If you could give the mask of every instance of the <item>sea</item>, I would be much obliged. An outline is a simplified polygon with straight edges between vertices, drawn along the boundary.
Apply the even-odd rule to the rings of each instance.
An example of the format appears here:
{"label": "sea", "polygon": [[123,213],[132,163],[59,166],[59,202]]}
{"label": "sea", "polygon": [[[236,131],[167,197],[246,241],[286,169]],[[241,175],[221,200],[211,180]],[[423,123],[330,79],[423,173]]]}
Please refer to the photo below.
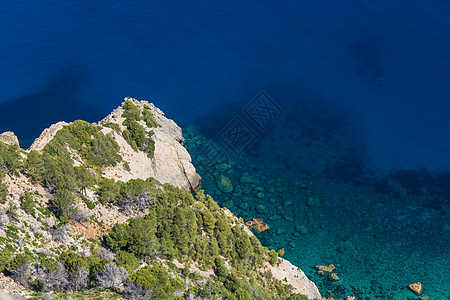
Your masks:
{"label": "sea", "polygon": [[[410,283],[421,282],[429,299],[450,299],[450,109],[450,2],[443,0],[379,1],[307,1],[176,1],[111,0],[107,1],[1,0],[0,8],[0,132],[15,131],[24,150],[48,127],[55,122],[81,119],[93,122],[101,119],[128,97],[152,102],[183,128],[187,147],[203,180],[203,187],[217,202],[245,220],[261,217],[271,228],[257,235],[266,247],[285,250],[285,257],[301,268],[318,286],[323,296],[339,299],[354,295],[359,299],[419,299],[407,288]],[[338,282],[317,274],[314,266],[334,264]],[[232,183],[232,190],[222,188],[223,181]]]}

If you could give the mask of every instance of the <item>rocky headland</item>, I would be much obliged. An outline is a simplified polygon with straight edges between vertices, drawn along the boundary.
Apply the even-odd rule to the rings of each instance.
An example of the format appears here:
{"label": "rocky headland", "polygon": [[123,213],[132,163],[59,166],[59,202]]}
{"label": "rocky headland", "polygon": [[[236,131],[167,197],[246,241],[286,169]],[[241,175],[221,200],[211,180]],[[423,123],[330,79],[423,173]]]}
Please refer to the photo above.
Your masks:
{"label": "rocky headland", "polygon": [[[273,291],[273,299],[286,299],[300,293],[310,299],[321,298],[318,289],[301,270],[272,252],[266,253],[247,226],[226,209],[220,209],[211,198],[201,191],[201,177],[197,172],[185,147],[181,128],[151,103],[126,97],[122,105],[96,124],[77,121],[71,123],[59,122],[44,130],[27,151],[20,149],[17,137],[11,131],[0,134],[0,166],[6,170],[1,174],[3,191],[0,207],[0,266],[4,272],[0,276],[0,289],[9,294],[19,294],[29,298],[49,292],[73,292],[98,285],[108,287],[119,295],[129,298],[132,293],[128,288],[138,286],[147,294],[149,287],[137,280],[140,269],[161,267],[168,270],[171,278],[185,280],[184,289],[173,283],[175,294],[184,295],[190,299],[210,299],[196,294],[211,277],[218,276],[213,281],[223,289],[234,290],[226,284],[227,280],[244,281],[243,286],[232,293],[242,293],[242,300],[251,295],[244,289],[247,279],[265,283],[264,292]],[[189,244],[195,251],[168,244],[167,250],[164,245],[170,238],[160,239],[165,233],[159,229],[162,224],[158,215],[152,217],[157,227],[152,227],[158,237],[152,236],[152,247],[157,244],[159,249],[151,254],[143,250],[121,244],[113,247],[112,234],[119,225],[147,219],[157,198],[165,199],[174,193],[181,196],[173,210],[177,212],[177,204],[195,212],[191,217],[195,224],[186,225],[178,218],[171,230],[177,230],[177,226],[194,226],[201,235]],[[139,267],[132,268],[125,264],[122,271],[131,275],[122,277],[114,286],[102,285],[100,275],[93,276],[91,261],[93,256],[105,262],[99,268],[103,271],[109,261],[116,263],[121,250],[137,256]],[[52,276],[62,276],[62,270],[67,270],[66,280],[80,279],[86,267],[90,275],[77,287],[69,283],[57,288],[48,282]],[[65,253],[69,253],[84,263],[71,272]],[[229,229],[229,244],[221,244],[218,226]],[[253,275],[241,269],[241,264],[255,264]],[[254,252],[248,253],[239,245],[251,242]],[[45,267],[47,256],[59,271]],[[46,164],[56,164],[54,177],[44,169],[53,170]],[[288,287],[277,295],[275,287],[280,284]],[[187,258],[186,253],[197,253],[197,259]],[[198,275],[185,276],[183,269]],[[196,240],[202,240],[203,244],[197,250]],[[199,250],[203,247],[213,247],[213,250]],[[220,270],[222,260],[226,269]],[[245,232],[247,236],[240,236],[240,231]],[[175,254],[166,253],[172,248]],[[221,220],[226,220],[226,224],[220,225]],[[224,178],[224,186],[230,189]],[[136,191],[136,184],[142,190]],[[232,249],[224,250],[225,245]]]}

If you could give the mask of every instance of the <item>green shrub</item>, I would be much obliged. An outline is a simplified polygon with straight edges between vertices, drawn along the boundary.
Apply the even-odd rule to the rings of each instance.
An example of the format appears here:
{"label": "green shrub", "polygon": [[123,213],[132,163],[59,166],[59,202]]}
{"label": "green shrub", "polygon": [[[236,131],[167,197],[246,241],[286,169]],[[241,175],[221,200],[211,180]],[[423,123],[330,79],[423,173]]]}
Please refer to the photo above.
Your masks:
{"label": "green shrub", "polygon": [[18,150],[20,148],[16,145],[10,145],[0,142],[0,180],[6,172],[11,176],[15,175],[17,170],[22,166],[22,160]]}
{"label": "green shrub", "polygon": [[122,117],[127,118],[125,119],[133,120],[137,121],[140,120],[140,116],[141,114],[140,109],[129,100],[126,100],[122,107],[124,110],[124,114],[123,112]]}
{"label": "green shrub", "polygon": [[14,256],[14,258],[9,261],[7,267],[9,271],[14,270],[26,263],[31,262],[32,258],[28,255],[24,253],[21,253]]}
{"label": "green shrub", "polygon": [[108,123],[103,125],[104,127],[108,127],[114,130],[115,132],[120,133],[121,133],[121,129],[119,125],[116,123]]}
{"label": "green shrub", "polygon": [[8,266],[9,262],[11,259],[13,255],[13,253],[9,251],[4,249],[5,250],[0,250],[0,272],[4,272],[2,271]]}
{"label": "green shrub", "polygon": [[34,215],[35,206],[35,202],[31,194],[27,191],[25,191],[20,197],[20,202],[21,200],[20,207],[22,209],[29,214],[33,214]]}
{"label": "green shrub", "polygon": [[176,279],[170,277],[166,270],[160,267],[153,267],[147,266],[140,269],[135,273],[131,275],[127,278],[127,281],[132,282],[139,285],[143,287],[149,291],[152,299],[159,299],[164,300],[173,298],[173,294],[176,290],[181,288],[182,284]]}
{"label": "green shrub", "polygon": [[154,116],[151,112],[149,107],[148,106],[144,106],[144,108],[142,112],[142,121],[143,119],[147,126],[147,127],[151,128],[156,127],[161,127],[161,125],[157,123],[157,122]]}
{"label": "green shrub", "polygon": [[278,260],[278,253],[273,249],[271,249],[268,253],[268,260],[273,266]]}
{"label": "green shrub", "polygon": [[139,265],[137,257],[132,253],[121,250],[117,253],[115,260],[116,265],[119,267],[125,267],[128,271],[129,272],[134,271]]}
{"label": "green shrub", "polygon": [[2,182],[0,177],[0,202],[1,204],[5,204],[7,199],[7,197],[9,193],[7,186]]}

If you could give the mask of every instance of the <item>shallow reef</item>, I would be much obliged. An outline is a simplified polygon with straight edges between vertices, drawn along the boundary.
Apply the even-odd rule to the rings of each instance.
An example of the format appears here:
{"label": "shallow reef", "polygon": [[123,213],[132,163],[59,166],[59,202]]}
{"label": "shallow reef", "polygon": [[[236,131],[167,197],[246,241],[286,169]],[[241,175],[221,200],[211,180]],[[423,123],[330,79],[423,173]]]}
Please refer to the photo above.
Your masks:
{"label": "shallow reef", "polygon": [[[270,149],[256,149],[257,154],[235,156],[218,142],[204,137],[192,126],[184,130],[185,144],[192,157],[195,166],[203,178],[201,187],[222,206],[226,207],[249,224],[255,219],[261,219],[270,229],[259,232],[254,230],[263,245],[283,253],[285,258],[301,268],[318,286],[323,296],[344,299],[348,296],[354,296],[358,299],[419,299],[407,286],[420,281],[425,289],[422,295],[434,299],[450,299],[450,270],[446,267],[450,261],[450,229],[449,214],[429,205],[431,195],[414,195],[399,187],[395,193],[391,188],[381,193],[377,185],[381,180],[373,178],[362,184],[339,180],[334,176],[315,174],[295,168],[285,168],[283,162],[260,153],[270,153]],[[317,267],[331,265],[334,269],[327,273]]]}

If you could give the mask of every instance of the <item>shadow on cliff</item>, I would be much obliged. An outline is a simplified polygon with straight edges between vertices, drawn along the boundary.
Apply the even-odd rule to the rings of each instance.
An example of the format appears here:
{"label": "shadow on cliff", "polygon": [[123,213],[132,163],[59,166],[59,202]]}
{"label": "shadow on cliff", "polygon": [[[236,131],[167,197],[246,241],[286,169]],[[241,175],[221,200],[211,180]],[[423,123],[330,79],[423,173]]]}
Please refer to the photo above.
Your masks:
{"label": "shadow on cliff", "polygon": [[83,119],[88,121],[92,121],[102,113],[96,111],[93,106],[78,97],[78,91],[89,81],[89,74],[87,68],[82,65],[75,65],[63,69],[48,80],[48,84],[39,91],[35,93],[27,94],[0,104],[0,132],[9,131],[14,131],[20,141],[22,148],[27,148],[40,134],[42,130],[59,121],[65,121],[69,122],[78,119]]}

